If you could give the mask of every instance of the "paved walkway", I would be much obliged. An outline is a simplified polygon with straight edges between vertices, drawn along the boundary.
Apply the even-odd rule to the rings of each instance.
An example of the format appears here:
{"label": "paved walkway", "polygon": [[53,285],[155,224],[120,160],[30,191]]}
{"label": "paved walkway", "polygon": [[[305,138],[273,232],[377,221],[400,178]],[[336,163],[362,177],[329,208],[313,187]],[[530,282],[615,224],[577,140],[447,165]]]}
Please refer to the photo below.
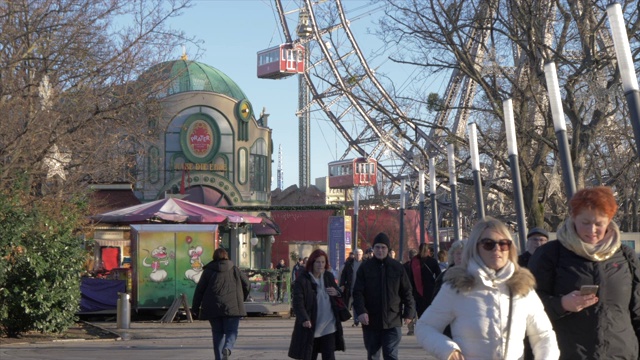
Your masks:
{"label": "paved walkway", "polygon": [[[155,360],[185,358],[192,360],[213,358],[211,330],[208,321],[196,321],[190,323],[182,321],[170,323],[150,322],[132,322],[129,329],[116,329],[116,322],[97,322],[93,324],[117,333],[122,339],[115,341],[83,341],[28,344],[3,346],[0,352],[0,359],[133,359],[138,360],[151,359]],[[294,319],[288,319],[264,317],[249,317],[241,320],[238,340],[231,359],[267,360],[288,359],[287,355]],[[347,350],[343,352],[336,352],[336,359],[366,359],[366,354],[363,344],[361,328],[350,327],[351,322],[345,322],[344,333]],[[415,337],[404,335],[399,350],[400,359],[413,359],[432,360],[416,342]],[[406,334],[407,328],[403,327],[403,333]]]}

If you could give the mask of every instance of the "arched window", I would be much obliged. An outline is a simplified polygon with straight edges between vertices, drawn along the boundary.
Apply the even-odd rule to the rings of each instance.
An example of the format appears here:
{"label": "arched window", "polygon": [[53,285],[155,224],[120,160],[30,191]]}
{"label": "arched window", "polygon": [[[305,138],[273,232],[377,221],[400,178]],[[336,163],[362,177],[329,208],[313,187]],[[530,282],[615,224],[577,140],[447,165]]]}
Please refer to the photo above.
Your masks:
{"label": "arched window", "polygon": [[148,178],[150,183],[157,183],[160,178],[160,167],[161,161],[158,147],[150,146],[148,153]]}
{"label": "arched window", "polygon": [[250,188],[252,191],[267,192],[268,190],[268,161],[266,140],[262,139],[258,139],[252,146],[250,150],[249,169]]}

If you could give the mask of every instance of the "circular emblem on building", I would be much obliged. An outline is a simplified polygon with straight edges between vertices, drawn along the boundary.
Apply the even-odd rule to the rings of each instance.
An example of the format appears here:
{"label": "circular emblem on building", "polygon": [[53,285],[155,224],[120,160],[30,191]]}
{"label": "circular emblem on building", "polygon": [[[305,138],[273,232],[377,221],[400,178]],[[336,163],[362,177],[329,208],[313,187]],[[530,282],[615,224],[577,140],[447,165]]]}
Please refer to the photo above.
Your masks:
{"label": "circular emblem on building", "polygon": [[251,117],[252,113],[252,109],[251,105],[249,101],[245,99],[244,99],[239,102],[236,105],[235,111],[238,118],[239,119],[245,122],[248,122]]}
{"label": "circular emblem on building", "polygon": [[219,131],[215,122],[212,118],[205,114],[195,114],[188,117],[184,124],[181,131],[180,138],[182,149],[186,157],[193,163],[199,163],[210,162],[217,153],[219,148],[220,142]]}

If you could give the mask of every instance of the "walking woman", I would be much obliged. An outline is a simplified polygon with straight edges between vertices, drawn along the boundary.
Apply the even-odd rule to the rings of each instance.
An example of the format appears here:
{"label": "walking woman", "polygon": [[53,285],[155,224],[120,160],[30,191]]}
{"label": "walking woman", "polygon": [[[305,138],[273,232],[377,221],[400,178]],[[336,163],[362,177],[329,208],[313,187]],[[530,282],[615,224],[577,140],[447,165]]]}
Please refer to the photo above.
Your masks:
{"label": "walking woman", "polygon": [[[464,247],[462,261],[446,271],[443,285],[433,302],[419,319],[415,330],[417,341],[431,354],[441,360],[504,359],[519,359],[523,358],[525,333],[529,337],[536,359],[558,359],[559,353],[554,332],[540,300],[534,290],[535,281],[530,272],[517,264],[517,249],[508,229],[501,221],[486,216],[473,227],[468,241]],[[451,328],[451,338],[444,335],[443,331],[448,324]]]}
{"label": "walking woman", "polygon": [[192,303],[192,308],[195,317],[204,320],[209,320],[212,331],[215,360],[227,360],[232,352],[238,333],[240,318],[247,315],[245,310],[244,303],[248,296],[250,289],[250,284],[245,274],[237,268],[229,258],[227,251],[221,248],[214,250],[213,261],[204,266],[204,270],[195,290]]}
{"label": "walking woman", "polygon": [[330,268],[327,254],[318,248],[309,257],[305,269],[294,283],[292,303],[295,314],[295,322],[288,354],[292,359],[316,360],[319,353],[322,354],[322,360],[335,360],[334,352],[338,350],[345,351],[345,346],[342,325],[338,318],[334,306],[335,298],[342,296]]}
{"label": "walking woman", "polygon": [[[621,243],[620,232],[616,223],[612,221],[618,207],[611,189],[603,186],[579,190],[570,201],[570,215],[557,230],[557,241],[551,241],[539,247],[529,260],[529,267],[538,282],[537,290],[556,332],[562,359],[639,359],[640,315],[640,267],[635,252]],[[581,293],[580,288],[585,285],[597,290],[590,294]]]}

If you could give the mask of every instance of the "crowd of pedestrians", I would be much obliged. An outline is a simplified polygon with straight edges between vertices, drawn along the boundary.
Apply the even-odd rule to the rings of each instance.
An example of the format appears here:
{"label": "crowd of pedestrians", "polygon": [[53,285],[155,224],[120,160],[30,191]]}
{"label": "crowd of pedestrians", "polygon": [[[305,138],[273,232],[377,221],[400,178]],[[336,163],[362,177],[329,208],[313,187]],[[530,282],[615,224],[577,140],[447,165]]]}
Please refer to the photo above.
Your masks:
{"label": "crowd of pedestrians", "polygon": [[[601,186],[579,190],[570,200],[570,215],[556,231],[557,241],[550,241],[550,233],[542,227],[534,227],[527,234],[526,248],[520,254],[510,228],[501,221],[488,216],[475,222],[467,240],[455,240],[447,251],[438,251],[437,260],[428,244],[421,244],[418,250],[410,249],[407,262],[401,263],[392,256],[391,240],[386,233],[379,233],[366,251],[356,248],[344,264],[340,275],[334,276],[327,253],[317,249],[307,258],[298,260],[291,273],[293,287],[292,304],[295,320],[288,356],[294,359],[335,359],[335,351],[345,351],[341,312],[346,308],[352,311],[352,326],[361,326],[363,338],[363,359],[401,359],[398,349],[404,324],[428,354],[443,360],[500,359],[562,359],[572,360],[639,359],[640,315],[640,263],[634,251],[621,243],[619,229],[613,219],[618,208],[611,188]],[[236,320],[245,315],[242,302],[248,294],[247,281],[228,259],[224,250],[214,253],[214,261],[205,266],[203,276],[194,293],[194,314],[211,322],[215,359],[225,359],[230,356],[238,329]],[[217,284],[226,281],[234,285],[223,293]]]}

